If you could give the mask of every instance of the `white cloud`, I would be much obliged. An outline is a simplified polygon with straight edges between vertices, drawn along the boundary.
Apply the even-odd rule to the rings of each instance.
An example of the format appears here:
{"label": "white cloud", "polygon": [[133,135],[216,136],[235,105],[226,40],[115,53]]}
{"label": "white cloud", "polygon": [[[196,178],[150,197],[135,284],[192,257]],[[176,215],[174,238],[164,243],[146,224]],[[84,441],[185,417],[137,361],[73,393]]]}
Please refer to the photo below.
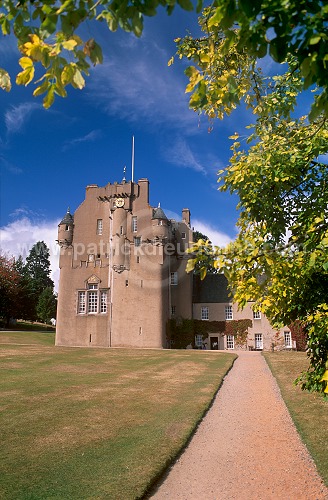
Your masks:
{"label": "white cloud", "polygon": [[102,132],[99,130],[92,130],[92,131],[85,135],[81,137],[76,138],[69,141],[66,141],[64,145],[63,146],[62,151],[65,151],[75,146],[79,146],[81,143],[88,142],[93,142],[102,137]]}
{"label": "white cloud", "polygon": [[183,71],[178,75],[171,67],[166,66],[170,57],[165,50],[161,49],[153,42],[143,38],[132,42],[128,47],[117,44],[109,54],[108,60],[94,70],[89,86],[92,91],[90,97],[100,105],[109,115],[119,117],[123,120],[135,123],[141,121],[145,124],[151,124],[159,127],[163,124],[168,125],[175,129],[187,128],[187,133],[197,129],[197,117],[194,112],[188,109],[188,98],[185,93],[185,87],[183,81]]}
{"label": "white cloud", "polygon": [[170,146],[166,147],[165,151],[163,148],[163,155],[166,161],[178,166],[186,168],[190,168],[194,170],[199,172],[206,173],[206,169],[198,160],[185,140],[179,139]]}
{"label": "white cloud", "polygon": [[0,228],[0,242],[1,251],[6,253],[10,256],[18,257],[20,254],[25,259],[28,255],[31,248],[37,241],[43,241],[47,244],[50,253],[51,277],[55,284],[55,288],[57,289],[59,277],[59,247],[56,243],[58,227],[58,221],[35,221],[31,218],[26,216],[21,217],[10,223]]}
{"label": "white cloud", "polygon": [[5,112],[5,122],[8,133],[15,133],[19,132],[30,117],[33,111],[38,110],[43,108],[40,104],[27,102],[16,106],[12,106],[9,110]]}
{"label": "white cloud", "polygon": [[231,242],[233,238],[226,234],[219,231],[211,225],[206,222],[200,220],[194,219],[193,222],[194,229],[200,232],[207,236],[213,244],[213,245],[221,247],[226,245]]}

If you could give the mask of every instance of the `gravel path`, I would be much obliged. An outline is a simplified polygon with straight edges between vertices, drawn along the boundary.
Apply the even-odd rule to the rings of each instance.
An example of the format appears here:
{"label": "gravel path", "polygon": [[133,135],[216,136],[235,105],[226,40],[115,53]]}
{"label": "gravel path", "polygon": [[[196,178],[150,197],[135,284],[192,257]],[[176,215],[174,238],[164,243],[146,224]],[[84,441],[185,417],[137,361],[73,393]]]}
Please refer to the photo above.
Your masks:
{"label": "gravel path", "polygon": [[315,500],[328,499],[328,490],[321,481],[315,467],[292,422],[275,381],[263,357],[259,352],[238,352],[239,356],[226,378],[211,408],[197,430],[189,445],[171,469],[163,483],[151,497],[152,499],[219,500],[233,499],[244,500],[267,500],[271,499],[298,500]]}

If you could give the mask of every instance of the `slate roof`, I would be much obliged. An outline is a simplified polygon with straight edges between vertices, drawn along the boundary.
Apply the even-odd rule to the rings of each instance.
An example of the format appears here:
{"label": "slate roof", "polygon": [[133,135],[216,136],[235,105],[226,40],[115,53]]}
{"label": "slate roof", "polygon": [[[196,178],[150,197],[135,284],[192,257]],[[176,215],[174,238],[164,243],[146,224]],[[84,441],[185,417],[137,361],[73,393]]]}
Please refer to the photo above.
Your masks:
{"label": "slate roof", "polygon": [[59,224],[73,224],[74,220],[74,218],[72,214],[71,215],[70,210],[68,207],[67,212]]}
{"label": "slate roof", "polygon": [[223,274],[208,274],[203,281],[198,275],[194,275],[193,280],[193,303],[224,303],[231,302],[232,298],[228,291],[228,284],[227,280]]}
{"label": "slate roof", "polygon": [[153,212],[153,216],[152,219],[162,219],[167,220],[167,216],[165,214],[163,210],[159,205]]}

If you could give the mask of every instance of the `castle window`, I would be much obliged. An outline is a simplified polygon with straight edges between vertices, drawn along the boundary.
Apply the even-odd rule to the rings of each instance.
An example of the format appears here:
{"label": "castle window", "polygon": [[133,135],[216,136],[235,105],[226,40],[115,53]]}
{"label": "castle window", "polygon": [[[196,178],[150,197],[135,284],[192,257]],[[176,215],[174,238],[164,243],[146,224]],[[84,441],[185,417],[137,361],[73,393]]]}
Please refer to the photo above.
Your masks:
{"label": "castle window", "polygon": [[65,228],[66,231],[69,231],[70,229],[69,225],[66,225]]}
{"label": "castle window", "polygon": [[88,262],[93,262],[94,260],[94,254],[89,254],[88,257]]}
{"label": "castle window", "polygon": [[78,299],[77,310],[78,314],[88,314],[107,313],[107,290],[99,290],[97,283],[89,283],[87,286],[87,290],[78,291]]}
{"label": "castle window", "polygon": [[255,349],[263,349],[263,337],[262,333],[259,333],[255,334]]}
{"label": "castle window", "polygon": [[140,261],[140,257],[138,255],[136,258],[136,261],[139,265]]}
{"label": "castle window", "polygon": [[229,305],[225,306],[225,319],[228,320],[232,320],[233,318],[233,314],[232,305]]}
{"label": "castle window", "polygon": [[174,317],[176,314],[176,306],[174,305],[172,306],[171,307],[171,317]]}
{"label": "castle window", "polygon": [[88,313],[97,313],[98,311],[98,290],[93,287],[97,287],[97,285],[89,285],[88,296]]}
{"label": "castle window", "polygon": [[78,313],[81,314],[85,314],[86,310],[86,292],[84,291],[79,291],[78,294]]}
{"label": "castle window", "polygon": [[196,347],[200,347],[200,349],[203,345],[203,339],[201,334],[196,334],[195,337],[195,345]]}
{"label": "castle window", "polygon": [[107,292],[105,291],[101,291],[100,294],[100,313],[107,313]]}
{"label": "castle window", "polygon": [[186,233],[184,232],[181,233],[181,238],[184,239],[186,239]]}
{"label": "castle window", "polygon": [[123,235],[123,226],[120,226],[120,235]]}
{"label": "castle window", "polygon": [[141,245],[141,237],[134,237],[134,244],[136,247]]}
{"label": "castle window", "polygon": [[260,311],[253,311],[253,319],[255,320],[259,320],[261,319],[261,315]]}
{"label": "castle window", "polygon": [[234,336],[232,335],[227,335],[226,340],[226,345],[227,349],[234,349]]}
{"label": "castle window", "polygon": [[137,232],[137,216],[133,216],[132,219],[132,232]]}
{"label": "castle window", "polygon": [[98,235],[102,235],[103,233],[103,220],[101,219],[97,219],[97,225],[96,234]]}
{"label": "castle window", "polygon": [[291,332],[289,331],[285,331],[284,334],[284,338],[285,348],[292,348],[292,343]]}
{"label": "castle window", "polygon": [[170,285],[177,285],[178,283],[178,273],[176,272],[171,272],[170,275]]}
{"label": "castle window", "polygon": [[209,320],[209,307],[205,306],[201,307],[201,320]]}

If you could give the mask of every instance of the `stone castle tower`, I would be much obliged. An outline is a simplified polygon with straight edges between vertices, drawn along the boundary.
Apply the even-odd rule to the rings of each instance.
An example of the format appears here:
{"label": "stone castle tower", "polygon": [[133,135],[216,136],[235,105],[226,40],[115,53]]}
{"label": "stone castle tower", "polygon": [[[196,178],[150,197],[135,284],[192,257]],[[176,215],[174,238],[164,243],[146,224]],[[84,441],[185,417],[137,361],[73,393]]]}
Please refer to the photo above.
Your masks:
{"label": "stone castle tower", "polygon": [[60,246],[60,274],[57,318],[56,345],[116,347],[120,346],[168,348],[166,337],[166,323],[171,316],[192,317],[192,276],[185,273],[187,257],[185,251],[192,241],[192,230],[190,226],[190,213],[188,209],[182,210],[182,222],[168,219],[160,206],[154,208],[149,205],[149,181],[141,178],[137,183],[124,181],[100,187],[93,185],[87,186],[85,199],[73,215],[68,210],[58,227],[58,242]]}

